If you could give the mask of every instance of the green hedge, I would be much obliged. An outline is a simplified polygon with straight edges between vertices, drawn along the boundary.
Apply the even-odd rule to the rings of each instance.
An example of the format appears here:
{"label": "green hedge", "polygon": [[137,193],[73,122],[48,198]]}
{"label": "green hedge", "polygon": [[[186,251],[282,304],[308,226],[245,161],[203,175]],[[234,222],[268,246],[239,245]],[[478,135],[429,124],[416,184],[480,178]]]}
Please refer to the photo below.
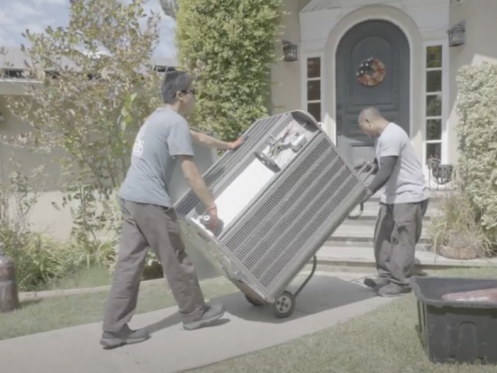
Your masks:
{"label": "green hedge", "polygon": [[497,228],[497,65],[485,63],[479,66],[468,66],[461,69],[457,81],[459,93],[458,100],[458,110],[459,120],[457,128],[458,133],[460,154],[458,170],[461,182],[460,187],[466,192],[479,215],[479,219],[489,238],[495,243]]}
{"label": "green hedge", "polygon": [[200,127],[213,130],[216,135],[226,140],[234,139],[257,119],[267,114],[268,110],[266,106],[270,89],[270,68],[276,58],[275,43],[279,33],[282,10],[282,0],[232,0],[228,1],[210,0],[180,0],[177,15],[177,24],[176,37],[180,60],[186,70],[193,71],[200,67],[201,71],[197,85],[197,109],[191,121]]}

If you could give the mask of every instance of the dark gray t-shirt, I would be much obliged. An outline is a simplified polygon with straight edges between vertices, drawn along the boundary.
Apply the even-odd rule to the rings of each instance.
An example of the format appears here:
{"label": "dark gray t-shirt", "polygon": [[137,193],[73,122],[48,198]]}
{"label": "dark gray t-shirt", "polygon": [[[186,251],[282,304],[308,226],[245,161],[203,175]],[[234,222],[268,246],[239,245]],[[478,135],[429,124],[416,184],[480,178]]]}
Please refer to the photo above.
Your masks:
{"label": "dark gray t-shirt", "polygon": [[389,123],[380,136],[376,141],[376,156],[379,162],[381,157],[396,156],[398,157],[395,167],[391,176],[385,186],[384,193],[381,198],[381,202],[389,204],[404,203],[413,203],[422,201],[426,199],[423,173],[421,163],[418,158],[409,137],[404,129],[394,123]]}
{"label": "dark gray t-shirt", "polygon": [[159,108],[148,118],[138,132],[133,148],[130,168],[119,192],[119,197],[132,202],[158,205],[172,208],[173,204],[168,192],[168,186],[179,155],[194,156],[191,137],[187,121],[180,115],[172,110],[165,108]]}

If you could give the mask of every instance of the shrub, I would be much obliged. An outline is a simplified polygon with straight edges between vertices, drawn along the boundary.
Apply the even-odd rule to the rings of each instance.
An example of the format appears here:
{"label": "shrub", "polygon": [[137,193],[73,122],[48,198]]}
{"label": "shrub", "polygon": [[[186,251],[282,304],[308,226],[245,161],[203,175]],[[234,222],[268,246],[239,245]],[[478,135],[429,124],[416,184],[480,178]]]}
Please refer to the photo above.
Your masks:
{"label": "shrub", "polygon": [[77,269],[74,259],[74,254],[68,245],[64,245],[39,233],[28,232],[19,239],[18,233],[10,232],[2,226],[2,237],[11,237],[16,236],[15,240],[9,239],[5,239],[6,250],[6,254],[13,259],[16,265],[17,273],[17,280],[20,291],[32,291],[44,289],[50,281],[64,277],[72,273]]}
{"label": "shrub", "polygon": [[464,192],[456,191],[458,192],[449,193],[437,201],[437,213],[432,219],[432,223],[428,229],[433,241],[432,249],[443,256],[461,259],[469,259],[487,256],[491,253],[491,245],[478,221],[469,197]]}
{"label": "shrub", "polygon": [[201,70],[197,86],[198,95],[197,108],[192,120],[197,126],[212,130],[218,136],[226,140],[234,139],[256,120],[268,113],[267,106],[270,84],[270,68],[275,59],[275,43],[280,25],[282,0],[245,0],[229,1],[207,0],[182,0],[176,13],[177,19],[176,39],[180,60],[185,69],[189,71]]}
{"label": "shrub", "polygon": [[[40,187],[39,180],[43,178],[42,167],[33,170],[29,176],[24,175],[18,171],[14,171],[9,174],[9,178],[0,184],[0,239],[5,245],[6,254],[15,261],[17,269],[17,279],[20,291],[31,291],[44,289],[56,280],[71,276],[83,267],[100,266],[109,267],[115,258],[112,242],[106,242],[94,239],[82,241],[74,239],[66,243],[59,242],[40,232],[33,232],[29,220],[32,207],[37,203]],[[15,170],[20,166],[12,162],[10,167]]]}
{"label": "shrub", "polygon": [[460,186],[468,197],[487,236],[491,241],[495,242],[497,230],[497,65],[485,63],[480,66],[469,66],[461,68],[457,81],[459,93],[457,106],[459,118],[457,129],[459,140],[459,146],[460,154],[458,170],[460,181]]}

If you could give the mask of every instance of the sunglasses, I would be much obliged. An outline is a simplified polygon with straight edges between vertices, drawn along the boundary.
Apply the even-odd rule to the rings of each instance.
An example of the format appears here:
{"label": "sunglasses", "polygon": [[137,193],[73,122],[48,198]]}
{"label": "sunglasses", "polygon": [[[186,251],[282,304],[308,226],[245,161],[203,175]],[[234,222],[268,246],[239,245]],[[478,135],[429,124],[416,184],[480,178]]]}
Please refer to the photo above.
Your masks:
{"label": "sunglasses", "polygon": [[195,95],[196,91],[193,89],[189,89],[191,90],[182,90],[181,92],[185,94],[190,94]]}

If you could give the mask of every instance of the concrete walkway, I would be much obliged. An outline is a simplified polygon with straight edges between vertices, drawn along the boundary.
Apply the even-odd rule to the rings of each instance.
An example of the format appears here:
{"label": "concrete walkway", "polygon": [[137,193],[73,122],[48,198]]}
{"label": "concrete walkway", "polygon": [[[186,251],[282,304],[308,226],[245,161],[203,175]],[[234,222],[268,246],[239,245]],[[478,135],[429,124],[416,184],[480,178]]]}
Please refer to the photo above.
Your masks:
{"label": "concrete walkway", "polygon": [[131,327],[147,327],[154,335],[146,342],[109,351],[102,350],[98,343],[101,333],[100,323],[86,325],[23,337],[0,342],[0,363],[10,373],[48,372],[53,373],[105,373],[163,373],[178,372],[203,366],[287,342],[333,326],[387,303],[389,299],[378,298],[372,291],[360,285],[360,274],[335,275],[318,272],[297,300],[296,310],[291,318],[284,320],[275,319],[265,307],[259,308],[248,305],[241,292],[211,300],[211,303],[225,303],[228,312],[218,325],[191,332],[183,331],[175,307],[135,316]]}

